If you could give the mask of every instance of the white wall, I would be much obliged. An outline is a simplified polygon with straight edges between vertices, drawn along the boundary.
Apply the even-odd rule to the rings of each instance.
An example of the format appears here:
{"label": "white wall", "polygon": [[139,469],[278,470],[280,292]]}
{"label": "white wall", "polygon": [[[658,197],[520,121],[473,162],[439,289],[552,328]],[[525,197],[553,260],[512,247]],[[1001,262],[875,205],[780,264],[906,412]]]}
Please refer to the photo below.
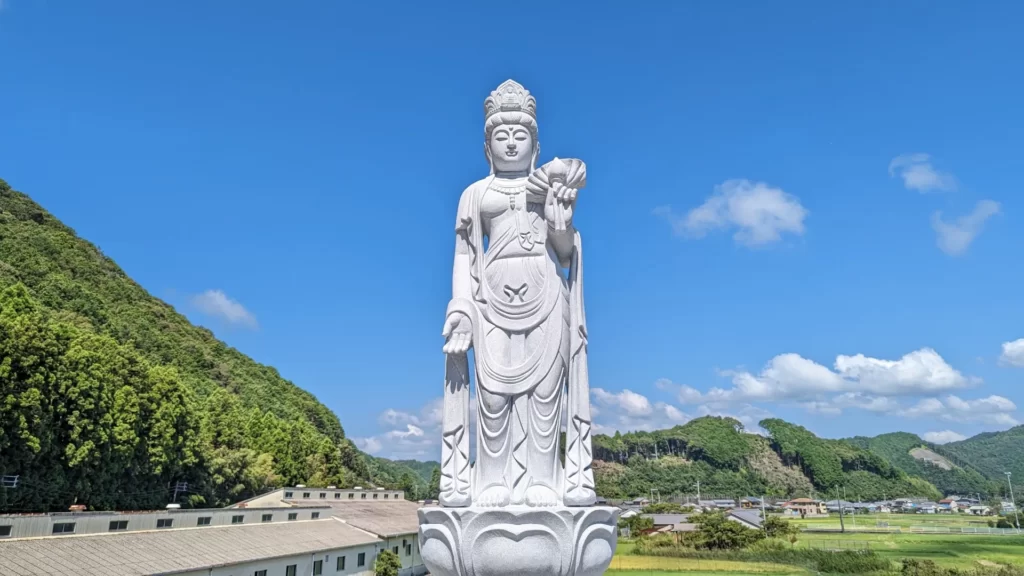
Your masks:
{"label": "white wall", "polygon": [[[312,576],[314,560],[323,560],[323,576],[351,575],[356,576],[371,576],[377,547],[372,544],[361,546],[335,550],[316,554],[304,554],[263,561],[229,565],[212,569],[181,573],[181,576],[253,576],[259,570],[266,570],[267,576],[284,576],[287,565],[297,565],[296,576]],[[341,555],[346,557],[345,568],[342,572],[337,570],[337,558]],[[356,566],[359,552],[365,553],[366,564],[362,567]]]}
{"label": "white wall", "polygon": [[244,524],[260,524],[264,514],[272,514],[271,523],[286,522],[289,514],[293,513],[297,514],[296,520],[310,520],[312,513],[319,512],[321,518],[330,517],[330,508],[291,508],[261,509],[250,508],[232,509],[186,509],[129,513],[117,512],[91,512],[4,516],[0,515],[0,525],[12,525],[11,538],[36,537],[47,537],[52,535],[53,523],[75,523],[74,534],[89,534],[108,533],[111,521],[128,521],[126,531],[155,530],[160,519],[173,519],[170,528],[196,528],[200,517],[210,517],[210,526],[225,526],[232,525],[232,517],[242,515]]}
{"label": "white wall", "polygon": [[[421,558],[418,543],[418,536],[415,532],[410,534],[388,538],[382,545],[382,549],[386,549],[393,552],[395,547],[398,547],[398,556],[402,563],[402,567],[401,576],[418,576],[427,572],[426,568]],[[408,544],[412,554],[406,554],[406,548],[403,544]]]}

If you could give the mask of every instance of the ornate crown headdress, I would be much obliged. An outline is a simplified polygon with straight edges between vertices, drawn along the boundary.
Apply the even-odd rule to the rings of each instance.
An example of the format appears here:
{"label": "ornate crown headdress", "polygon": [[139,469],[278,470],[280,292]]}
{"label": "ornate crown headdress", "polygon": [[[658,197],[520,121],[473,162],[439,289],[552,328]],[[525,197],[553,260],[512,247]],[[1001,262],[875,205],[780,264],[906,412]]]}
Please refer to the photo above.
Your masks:
{"label": "ornate crown headdress", "polygon": [[495,114],[503,112],[522,112],[536,119],[536,99],[522,85],[510,79],[502,83],[484,102],[485,119]]}

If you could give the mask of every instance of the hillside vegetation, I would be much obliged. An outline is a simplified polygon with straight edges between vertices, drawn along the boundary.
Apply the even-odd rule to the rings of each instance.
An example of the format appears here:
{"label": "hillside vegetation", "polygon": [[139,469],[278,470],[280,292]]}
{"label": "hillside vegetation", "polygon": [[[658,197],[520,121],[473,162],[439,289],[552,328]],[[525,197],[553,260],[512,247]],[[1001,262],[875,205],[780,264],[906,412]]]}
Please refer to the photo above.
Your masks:
{"label": "hillside vegetation", "polygon": [[[992,485],[992,480],[986,477],[966,461],[952,454],[946,447],[930,444],[914,434],[897,432],[871,437],[853,437],[847,441],[871,452],[886,460],[891,464],[908,474],[918,476],[929,481],[945,494],[954,494],[967,495],[981,493],[991,493],[999,488]],[[920,455],[930,452],[942,458],[937,465],[921,457],[915,457],[915,451]]]}
{"label": "hillside vegetation", "polygon": [[886,495],[910,495],[938,498],[940,491],[924,479],[909,475],[880,456],[850,442],[818,438],[802,427],[776,419],[763,420],[760,424],[770,435],[766,438],[746,433],[735,419],[709,416],[695,419],[667,430],[594,436],[596,479],[599,493],[607,497],[625,497],[648,494],[653,487],[663,493],[694,493],[698,480],[703,494],[735,497],[749,495],[801,496],[815,493],[825,496],[839,486],[846,488],[848,496],[866,499],[879,499]]}
{"label": "hillside vegetation", "polygon": [[943,451],[956,459],[969,462],[984,475],[1005,485],[1005,472],[1010,471],[1016,483],[1024,481],[1024,426],[1017,426],[1006,431],[983,433],[964,440],[943,445]]}
{"label": "hillside vegetation", "polygon": [[397,488],[407,474],[417,484],[418,472],[398,464],[384,465],[363,455],[347,438],[336,416],[307,392],[281,377],[274,368],[261,365],[216,339],[210,331],[193,325],[167,304],[151,296],[112,261],[29,198],[0,180],[0,382],[0,475],[19,475],[19,488],[0,490],[0,510],[58,510],[76,502],[95,508],[143,508],[166,505],[175,482],[189,483],[182,500],[187,505],[219,505],[250,496],[270,486],[290,484],[380,485]]}

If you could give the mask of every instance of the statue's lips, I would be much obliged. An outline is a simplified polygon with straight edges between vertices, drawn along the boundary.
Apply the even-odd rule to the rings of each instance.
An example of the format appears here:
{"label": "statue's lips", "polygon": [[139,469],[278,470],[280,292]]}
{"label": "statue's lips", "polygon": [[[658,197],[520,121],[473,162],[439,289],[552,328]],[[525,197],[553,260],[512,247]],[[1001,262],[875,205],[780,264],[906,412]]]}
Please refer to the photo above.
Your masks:
{"label": "statue's lips", "polygon": [[518,151],[506,151],[505,155],[508,157],[514,157],[518,155]]}

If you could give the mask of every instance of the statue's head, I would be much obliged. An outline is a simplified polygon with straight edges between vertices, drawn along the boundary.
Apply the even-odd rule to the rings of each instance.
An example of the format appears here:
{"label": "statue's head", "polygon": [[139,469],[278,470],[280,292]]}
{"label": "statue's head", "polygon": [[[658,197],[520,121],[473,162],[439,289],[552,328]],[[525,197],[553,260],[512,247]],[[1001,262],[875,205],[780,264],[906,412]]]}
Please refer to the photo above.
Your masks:
{"label": "statue's head", "polygon": [[534,170],[539,152],[539,143],[537,137],[536,100],[523,86],[512,80],[506,80],[484,102],[485,122],[485,151],[492,173],[525,172]]}

